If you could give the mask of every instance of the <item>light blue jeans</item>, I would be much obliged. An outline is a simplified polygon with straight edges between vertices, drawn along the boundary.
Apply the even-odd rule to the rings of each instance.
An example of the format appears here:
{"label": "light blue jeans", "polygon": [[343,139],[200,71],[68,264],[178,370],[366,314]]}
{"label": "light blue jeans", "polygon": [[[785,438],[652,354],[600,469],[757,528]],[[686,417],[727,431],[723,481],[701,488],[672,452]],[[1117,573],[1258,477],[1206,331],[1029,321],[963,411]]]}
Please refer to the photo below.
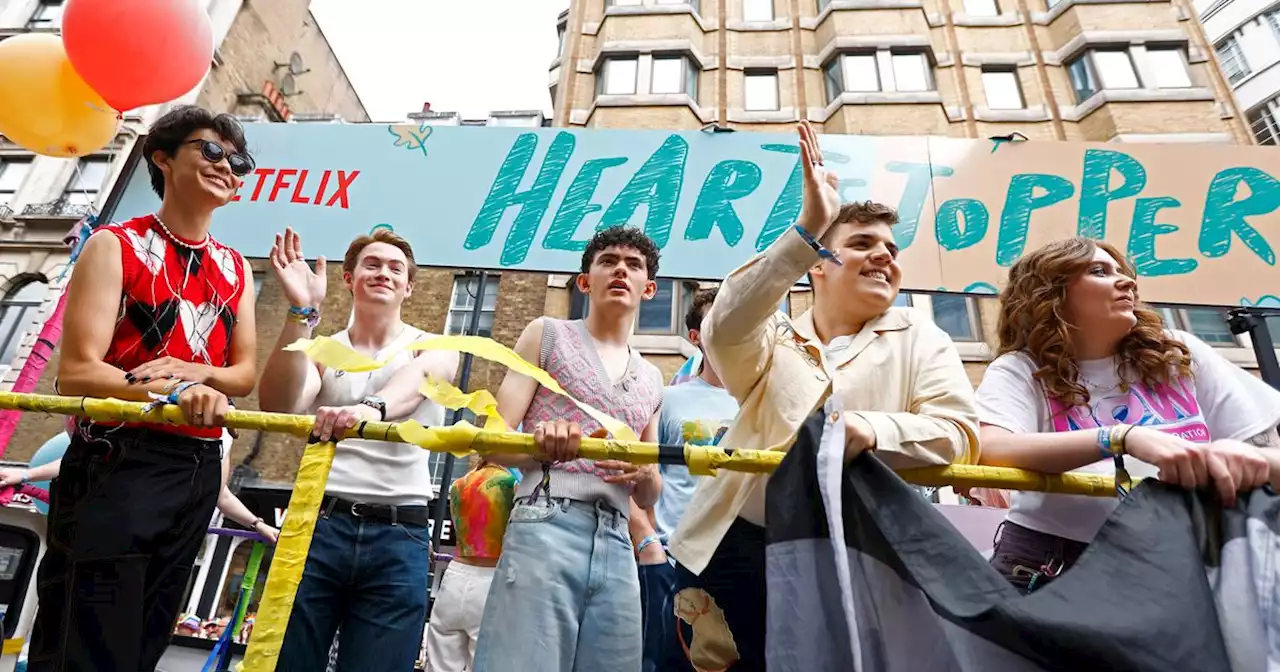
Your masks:
{"label": "light blue jeans", "polygon": [[642,623],[638,573],[625,516],[603,503],[540,499],[535,505],[520,499],[512,512],[504,540],[502,556],[493,578],[481,625],[473,669],[477,672],[640,672],[642,657]]}

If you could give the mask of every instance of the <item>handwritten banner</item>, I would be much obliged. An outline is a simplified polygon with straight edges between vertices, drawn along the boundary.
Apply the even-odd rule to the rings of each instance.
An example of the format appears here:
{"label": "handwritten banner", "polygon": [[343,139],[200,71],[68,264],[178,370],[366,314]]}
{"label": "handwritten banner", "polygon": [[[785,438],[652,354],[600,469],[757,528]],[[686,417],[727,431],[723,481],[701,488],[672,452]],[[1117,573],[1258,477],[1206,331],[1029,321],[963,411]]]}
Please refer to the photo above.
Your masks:
{"label": "handwritten banner", "polygon": [[[382,224],[411,240],[421,265],[575,273],[587,239],[596,228],[623,223],[641,227],[662,247],[662,277],[717,280],[767,246],[797,218],[801,196],[798,147],[792,134],[432,127],[413,125],[249,124],[245,130],[259,168],[247,177],[234,202],[215,215],[215,236],[253,258],[267,255],[275,233],[290,225],[303,234],[308,254],[340,258],[351,238]],[[1078,234],[1109,240],[1127,253],[1140,270],[1144,298],[1150,301],[1227,305],[1280,303],[1276,249],[1280,241],[1280,152],[1259,147],[1039,142],[999,143],[948,138],[824,135],[826,163],[840,175],[844,200],[873,199],[897,206],[903,221],[895,228],[904,267],[904,290],[980,293],[996,292],[1014,259],[1048,241]],[[112,219],[117,221],[151,212],[159,205],[142,168],[130,175]]]}

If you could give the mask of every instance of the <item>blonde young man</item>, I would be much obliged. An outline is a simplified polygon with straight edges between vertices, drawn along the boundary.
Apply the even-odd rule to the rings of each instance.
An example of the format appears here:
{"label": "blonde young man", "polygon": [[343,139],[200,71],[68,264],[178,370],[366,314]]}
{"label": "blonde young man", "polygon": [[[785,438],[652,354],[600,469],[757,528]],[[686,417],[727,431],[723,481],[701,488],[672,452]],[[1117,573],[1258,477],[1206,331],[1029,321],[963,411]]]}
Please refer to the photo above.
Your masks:
{"label": "blonde young man", "polygon": [[[977,450],[974,393],[953,343],[941,329],[912,310],[892,307],[899,290],[901,272],[891,228],[899,219],[892,208],[871,202],[840,205],[836,175],[826,170],[815,131],[804,121],[799,130],[805,199],[798,223],[765,251],[728,276],[702,326],[706,353],[729,392],[742,404],[741,412],[719,444],[728,448],[765,449],[792,441],[804,420],[834,393],[845,409],[847,459],[872,450],[891,467],[974,461]],[[666,670],[724,669],[764,671],[766,622],[764,499],[767,476],[726,472],[700,483],[669,546],[678,563],[675,602],[678,631],[668,647]],[[776,311],[776,305],[809,272],[814,296],[814,308],[792,321]]]}
{"label": "blonde young man", "polygon": [[[428,452],[407,444],[350,438],[339,442],[276,670],[283,672],[323,670],[338,631],[338,669],[365,672],[396,672],[412,669],[420,650],[428,600],[430,541],[428,506],[433,498]],[[344,286],[352,294],[353,316],[349,327],[333,335],[333,339],[377,359],[392,357],[387,365],[373,372],[343,374],[312,363],[301,353],[281,349],[300,338],[311,337],[327,292],[324,258],[318,259],[314,273],[307,264],[299,235],[289,229],[277,237],[271,256],[272,266],[291,305],[276,347],[268,359],[259,388],[262,410],[293,413],[315,412],[314,434],[323,441],[363,422],[413,419],[427,426],[443,424],[444,410],[419,392],[425,375],[452,381],[459,361],[457,352],[414,353],[403,348],[430,335],[403,322],[401,309],[412,291],[417,268],[409,242],[384,228],[353,240],[343,260]]]}

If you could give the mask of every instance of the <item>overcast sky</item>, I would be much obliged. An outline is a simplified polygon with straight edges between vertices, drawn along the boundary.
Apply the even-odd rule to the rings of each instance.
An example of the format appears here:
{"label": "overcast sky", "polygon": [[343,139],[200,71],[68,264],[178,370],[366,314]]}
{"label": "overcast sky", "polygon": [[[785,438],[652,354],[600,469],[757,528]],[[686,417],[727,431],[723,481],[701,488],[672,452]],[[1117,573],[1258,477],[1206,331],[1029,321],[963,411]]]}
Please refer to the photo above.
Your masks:
{"label": "overcast sky", "polygon": [[312,0],[311,9],[356,89],[373,121],[400,121],[429,101],[434,111],[458,111],[468,118],[483,118],[492,110],[539,109],[551,113],[547,71],[558,47],[556,16],[569,6],[566,0]]}

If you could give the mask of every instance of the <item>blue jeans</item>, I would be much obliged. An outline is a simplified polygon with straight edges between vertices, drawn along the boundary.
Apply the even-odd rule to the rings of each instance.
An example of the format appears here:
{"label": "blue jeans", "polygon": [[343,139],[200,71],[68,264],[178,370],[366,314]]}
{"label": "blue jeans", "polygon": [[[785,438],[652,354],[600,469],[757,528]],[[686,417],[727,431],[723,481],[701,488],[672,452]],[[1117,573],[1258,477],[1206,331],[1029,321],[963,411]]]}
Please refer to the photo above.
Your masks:
{"label": "blue jeans", "polygon": [[513,510],[504,539],[503,552],[493,578],[481,625],[473,671],[478,672],[640,672],[642,653],[641,604],[637,568],[625,516],[602,503],[544,499],[535,504],[520,499]]}
{"label": "blue jeans", "polygon": [[330,648],[340,625],[337,671],[342,672],[405,672],[413,669],[419,656],[427,613],[429,582],[430,535],[427,526],[395,524],[357,517],[348,512],[336,511],[319,517],[281,650],[277,672],[319,672],[326,669]]}

